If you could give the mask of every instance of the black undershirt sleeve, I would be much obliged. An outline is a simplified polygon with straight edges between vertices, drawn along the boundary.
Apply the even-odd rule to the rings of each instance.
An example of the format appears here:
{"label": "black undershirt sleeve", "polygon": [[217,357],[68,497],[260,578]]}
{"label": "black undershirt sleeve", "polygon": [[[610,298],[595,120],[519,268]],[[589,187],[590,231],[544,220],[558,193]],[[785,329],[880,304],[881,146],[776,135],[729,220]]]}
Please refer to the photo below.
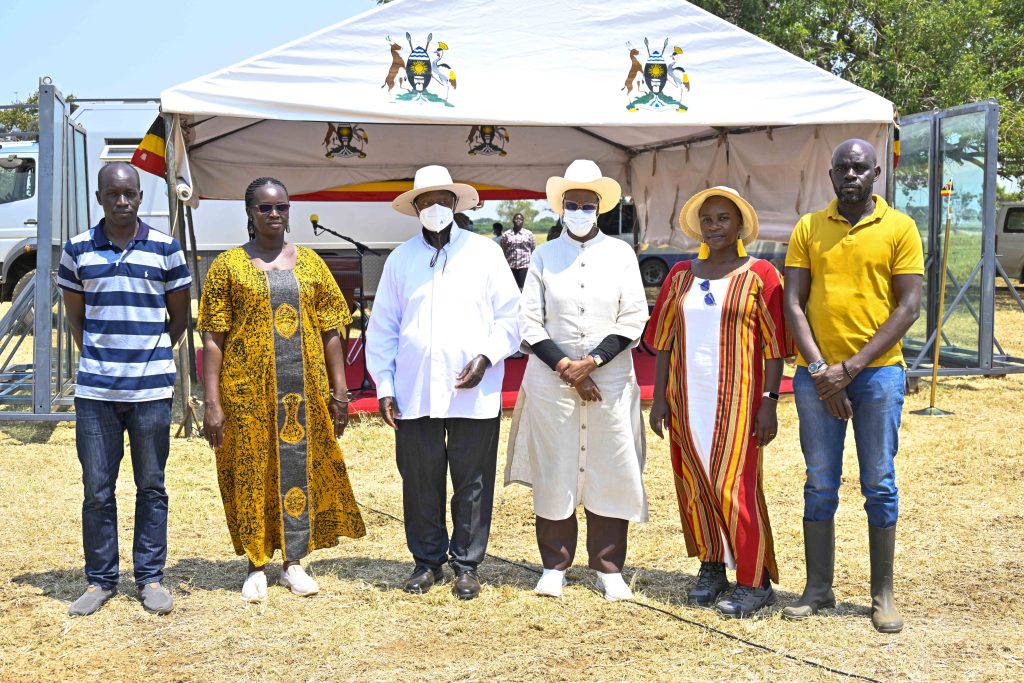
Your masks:
{"label": "black undershirt sleeve", "polygon": [[604,338],[590,354],[599,356],[605,365],[616,356],[630,346],[631,340],[621,335],[611,334]]}
{"label": "black undershirt sleeve", "polygon": [[553,370],[561,359],[568,356],[550,339],[545,339],[531,346],[532,351],[536,356]]}

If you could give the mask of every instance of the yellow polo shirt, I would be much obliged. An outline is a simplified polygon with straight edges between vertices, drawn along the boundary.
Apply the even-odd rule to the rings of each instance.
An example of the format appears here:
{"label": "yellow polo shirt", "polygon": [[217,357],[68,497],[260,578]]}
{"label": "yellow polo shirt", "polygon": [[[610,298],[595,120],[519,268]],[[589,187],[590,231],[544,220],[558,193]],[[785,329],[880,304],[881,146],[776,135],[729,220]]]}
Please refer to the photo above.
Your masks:
{"label": "yellow polo shirt", "polygon": [[[889,206],[882,197],[874,195],[875,211],[852,227],[838,211],[838,201],[834,198],[826,209],[805,215],[797,223],[788,246],[785,266],[810,269],[811,283],[805,312],[812,331],[825,360],[831,364],[849,359],[861,349],[895,310],[897,302],[892,282],[893,275],[923,274],[924,264],[921,238],[913,219]],[[874,367],[904,364],[901,340],[868,365]],[[798,364],[806,366],[809,361],[798,355]]]}

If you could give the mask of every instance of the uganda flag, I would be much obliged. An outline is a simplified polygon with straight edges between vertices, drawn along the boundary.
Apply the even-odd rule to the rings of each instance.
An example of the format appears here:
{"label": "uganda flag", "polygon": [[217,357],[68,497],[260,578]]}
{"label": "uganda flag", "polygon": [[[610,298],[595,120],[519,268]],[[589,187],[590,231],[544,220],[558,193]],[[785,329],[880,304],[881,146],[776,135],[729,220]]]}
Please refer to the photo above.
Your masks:
{"label": "uganda flag", "polygon": [[136,167],[160,177],[166,177],[166,162],[165,158],[166,148],[166,133],[165,122],[162,116],[158,116],[150,127],[134,153],[131,162]]}

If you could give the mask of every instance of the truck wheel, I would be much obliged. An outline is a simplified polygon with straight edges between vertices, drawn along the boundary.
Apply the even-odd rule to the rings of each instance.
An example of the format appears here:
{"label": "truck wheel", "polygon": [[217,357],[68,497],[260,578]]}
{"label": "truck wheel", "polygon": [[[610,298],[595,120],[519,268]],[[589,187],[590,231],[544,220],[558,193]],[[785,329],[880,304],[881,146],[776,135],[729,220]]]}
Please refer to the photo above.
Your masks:
{"label": "truck wheel", "polygon": [[[22,275],[17,281],[12,291],[11,298],[12,303],[17,300],[22,291],[28,287],[35,277],[37,269],[33,268]],[[34,314],[30,311],[21,317],[15,327],[14,332],[19,334],[29,332],[31,332],[34,321]]]}
{"label": "truck wheel", "polygon": [[640,270],[644,287],[659,287],[664,281],[668,274],[668,267],[664,262],[658,259],[648,259],[641,263]]}

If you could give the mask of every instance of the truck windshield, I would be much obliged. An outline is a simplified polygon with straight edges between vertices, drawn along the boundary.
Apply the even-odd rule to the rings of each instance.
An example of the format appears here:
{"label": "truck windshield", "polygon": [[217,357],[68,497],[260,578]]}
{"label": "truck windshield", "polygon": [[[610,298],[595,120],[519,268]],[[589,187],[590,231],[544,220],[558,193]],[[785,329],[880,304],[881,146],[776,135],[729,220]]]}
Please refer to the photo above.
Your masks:
{"label": "truck windshield", "polygon": [[31,159],[20,159],[18,164],[0,164],[0,204],[4,204],[28,199],[34,196],[35,188],[35,161]]}

